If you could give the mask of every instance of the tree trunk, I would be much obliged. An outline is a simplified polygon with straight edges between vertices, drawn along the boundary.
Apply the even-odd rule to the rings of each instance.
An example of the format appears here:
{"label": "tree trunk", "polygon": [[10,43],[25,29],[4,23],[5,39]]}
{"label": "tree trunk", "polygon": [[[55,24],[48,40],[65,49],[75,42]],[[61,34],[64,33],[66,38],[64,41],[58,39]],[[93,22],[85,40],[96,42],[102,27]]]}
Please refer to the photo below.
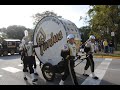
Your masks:
{"label": "tree trunk", "polygon": [[116,51],[117,49],[117,40],[115,35],[114,38],[114,43],[115,47],[114,45]]}

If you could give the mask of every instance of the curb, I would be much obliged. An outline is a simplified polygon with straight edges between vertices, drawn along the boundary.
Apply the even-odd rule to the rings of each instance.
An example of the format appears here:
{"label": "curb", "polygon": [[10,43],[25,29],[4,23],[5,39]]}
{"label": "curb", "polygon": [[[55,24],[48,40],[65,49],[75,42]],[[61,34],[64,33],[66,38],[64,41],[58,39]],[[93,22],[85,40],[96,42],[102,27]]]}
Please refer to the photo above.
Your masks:
{"label": "curb", "polygon": [[111,58],[116,59],[120,59],[120,57],[116,57],[110,56],[93,56],[96,58]]}

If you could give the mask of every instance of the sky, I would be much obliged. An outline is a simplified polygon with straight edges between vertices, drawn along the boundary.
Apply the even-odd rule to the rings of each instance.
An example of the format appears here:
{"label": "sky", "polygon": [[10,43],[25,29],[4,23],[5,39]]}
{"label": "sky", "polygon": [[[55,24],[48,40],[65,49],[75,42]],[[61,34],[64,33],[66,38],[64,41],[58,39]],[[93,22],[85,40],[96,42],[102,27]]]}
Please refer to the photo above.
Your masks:
{"label": "sky", "polygon": [[63,17],[63,18],[71,21],[79,28],[86,25],[86,24],[83,19],[79,20],[81,15],[84,19],[86,15],[87,15],[87,11],[89,10],[89,5],[0,5],[0,28],[4,28],[3,27],[7,28],[8,26],[15,25],[21,25],[26,27],[27,28],[34,28],[33,25],[34,19],[31,17],[37,13],[41,13],[45,11],[52,11],[58,15]]}

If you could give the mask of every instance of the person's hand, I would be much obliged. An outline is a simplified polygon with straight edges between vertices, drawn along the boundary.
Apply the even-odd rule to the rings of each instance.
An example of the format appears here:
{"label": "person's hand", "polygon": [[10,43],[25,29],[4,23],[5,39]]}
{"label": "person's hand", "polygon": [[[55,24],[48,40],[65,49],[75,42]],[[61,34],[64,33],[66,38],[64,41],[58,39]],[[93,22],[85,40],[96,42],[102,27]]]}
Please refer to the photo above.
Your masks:
{"label": "person's hand", "polygon": [[94,53],[96,53],[96,50],[94,50]]}
{"label": "person's hand", "polygon": [[68,58],[71,56],[67,55],[66,59],[70,59]]}
{"label": "person's hand", "polygon": [[79,59],[82,57],[79,55],[78,58]]}
{"label": "person's hand", "polygon": [[77,59],[80,59],[82,57],[79,55],[77,55]]}

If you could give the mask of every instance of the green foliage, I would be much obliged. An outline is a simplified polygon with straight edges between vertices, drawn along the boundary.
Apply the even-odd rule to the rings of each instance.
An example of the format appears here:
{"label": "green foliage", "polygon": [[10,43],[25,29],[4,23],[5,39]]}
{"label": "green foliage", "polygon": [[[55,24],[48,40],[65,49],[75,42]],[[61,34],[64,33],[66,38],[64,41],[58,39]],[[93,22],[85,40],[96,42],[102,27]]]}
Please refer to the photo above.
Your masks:
{"label": "green foliage", "polygon": [[87,35],[91,36],[89,35],[93,35],[97,38],[95,39],[100,39],[102,37],[99,35],[100,34],[91,30],[89,34]]}
{"label": "green foliage", "polygon": [[18,39],[22,39],[24,35],[24,30],[25,30],[27,29],[23,26],[20,26],[14,25],[12,26],[8,26],[7,29],[7,34],[8,38]]}
{"label": "green foliage", "polygon": [[84,26],[80,28],[79,31],[81,32],[81,36],[82,42],[84,42],[89,38],[89,34],[91,30],[89,26]]}
{"label": "green foliage", "polygon": [[94,34],[98,39],[102,39],[107,38],[105,39],[111,40],[112,36],[111,38],[111,32],[115,32],[115,44],[118,45],[116,44],[120,42],[119,32],[120,34],[120,8],[119,10],[118,5],[91,5],[92,8],[89,9],[88,14],[90,18],[89,22],[91,29],[90,33],[88,34]]}
{"label": "green foliage", "polygon": [[[6,28],[1,28],[0,30],[2,34],[2,36],[3,36],[1,40],[5,38],[17,39],[21,39],[20,40],[24,37],[24,30],[32,31],[30,30],[32,29],[29,29],[23,26],[17,25],[11,25],[13,26],[9,26]],[[30,31],[30,33],[31,33],[31,32]]]}
{"label": "green foliage", "polygon": [[36,14],[32,16],[34,20],[33,26],[34,24],[35,26],[38,22],[39,21],[44,17],[47,16],[52,16],[59,17],[59,18],[63,16],[59,16],[55,13],[51,11],[45,11],[41,13],[36,13]]}

